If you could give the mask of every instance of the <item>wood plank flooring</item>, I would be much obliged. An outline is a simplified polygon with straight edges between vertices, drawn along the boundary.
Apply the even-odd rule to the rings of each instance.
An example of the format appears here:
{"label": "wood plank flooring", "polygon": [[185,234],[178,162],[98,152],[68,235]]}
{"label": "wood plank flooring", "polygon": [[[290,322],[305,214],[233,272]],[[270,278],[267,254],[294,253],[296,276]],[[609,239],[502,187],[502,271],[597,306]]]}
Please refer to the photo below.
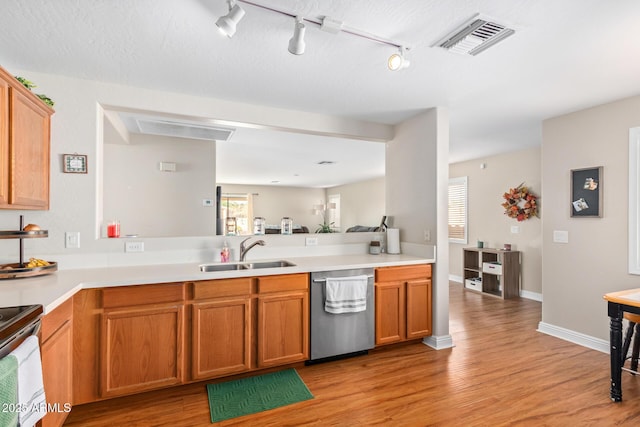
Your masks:
{"label": "wood plank flooring", "polygon": [[[311,366],[297,365],[296,369],[315,397],[311,400],[265,412],[222,422],[216,425],[277,426],[368,426],[372,425],[395,426],[592,426],[637,425],[640,421],[640,376],[623,373],[623,403],[612,403],[609,398],[609,356],[535,331],[542,315],[540,303],[524,299],[502,300],[464,291],[461,284],[451,283],[450,329],[456,348],[437,351],[419,343],[378,350],[366,356]],[[201,383],[74,407],[65,425],[70,427],[169,426],[174,427],[207,426],[210,422],[205,383]]]}

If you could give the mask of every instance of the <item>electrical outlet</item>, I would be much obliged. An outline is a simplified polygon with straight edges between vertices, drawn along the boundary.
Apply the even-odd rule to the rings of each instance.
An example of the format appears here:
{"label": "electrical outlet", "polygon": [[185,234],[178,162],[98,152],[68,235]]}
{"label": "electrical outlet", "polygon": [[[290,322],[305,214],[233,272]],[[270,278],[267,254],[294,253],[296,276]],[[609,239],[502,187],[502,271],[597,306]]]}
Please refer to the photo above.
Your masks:
{"label": "electrical outlet", "polygon": [[429,230],[424,230],[424,241],[426,242],[430,242],[431,240],[431,231]]}
{"label": "electrical outlet", "polygon": [[65,248],[80,248],[80,232],[65,232]]}
{"label": "electrical outlet", "polygon": [[132,241],[134,242],[125,242],[125,252],[144,252],[144,242],[138,242]]}
{"label": "electrical outlet", "polygon": [[317,237],[306,237],[305,240],[305,245],[308,246],[316,246],[318,245],[318,241]]}

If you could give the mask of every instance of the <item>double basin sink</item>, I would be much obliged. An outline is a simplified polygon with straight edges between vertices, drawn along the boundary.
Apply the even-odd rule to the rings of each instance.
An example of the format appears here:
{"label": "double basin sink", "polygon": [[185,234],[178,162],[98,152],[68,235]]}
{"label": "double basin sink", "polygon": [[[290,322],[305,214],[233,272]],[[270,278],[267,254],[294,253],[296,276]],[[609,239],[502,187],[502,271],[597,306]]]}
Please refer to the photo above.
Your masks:
{"label": "double basin sink", "polygon": [[200,265],[200,270],[203,272],[217,272],[222,271],[245,270],[288,267],[295,266],[295,264],[285,260],[279,260],[277,261],[251,262],[233,263],[227,263],[205,264]]}

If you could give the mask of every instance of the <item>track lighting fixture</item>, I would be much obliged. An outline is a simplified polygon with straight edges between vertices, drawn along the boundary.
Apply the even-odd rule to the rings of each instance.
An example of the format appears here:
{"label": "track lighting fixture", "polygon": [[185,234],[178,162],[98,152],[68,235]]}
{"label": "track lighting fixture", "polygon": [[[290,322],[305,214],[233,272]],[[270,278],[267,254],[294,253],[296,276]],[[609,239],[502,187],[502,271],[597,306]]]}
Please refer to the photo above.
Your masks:
{"label": "track lighting fixture", "polygon": [[237,25],[244,16],[246,12],[239,5],[229,0],[228,4],[229,8],[229,11],[227,15],[221,17],[217,20],[216,25],[222,33],[230,38],[235,34]]}
{"label": "track lighting fixture", "polygon": [[302,17],[296,17],[294,29],[294,33],[293,37],[289,40],[288,51],[295,55],[302,55],[305,50],[305,46],[304,37],[306,29]]}
{"label": "track lighting fixture", "polygon": [[390,70],[395,71],[409,67],[410,63],[405,53],[409,50],[405,46],[400,46],[398,52],[391,55],[388,60],[388,66]]}
{"label": "track lighting fixture", "polygon": [[227,0],[229,9],[228,14],[219,18],[216,23],[221,32],[231,38],[235,33],[237,25],[246,13],[236,2],[239,2],[295,19],[294,33],[288,44],[288,51],[295,55],[303,55],[306,46],[304,39],[307,23],[316,25],[323,31],[333,34],[343,33],[362,38],[375,42],[395,47],[399,50],[388,58],[388,68],[394,71],[409,67],[409,62],[407,55],[409,48],[402,44],[346,25],[341,21],[330,18],[326,16],[319,18],[299,16],[292,12],[275,7],[261,4],[261,0]]}

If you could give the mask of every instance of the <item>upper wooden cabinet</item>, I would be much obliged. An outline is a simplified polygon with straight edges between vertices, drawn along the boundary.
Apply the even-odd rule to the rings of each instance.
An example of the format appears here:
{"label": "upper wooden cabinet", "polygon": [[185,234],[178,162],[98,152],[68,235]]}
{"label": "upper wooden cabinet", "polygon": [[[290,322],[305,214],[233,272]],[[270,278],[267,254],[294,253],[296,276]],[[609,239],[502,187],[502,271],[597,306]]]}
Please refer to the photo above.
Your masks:
{"label": "upper wooden cabinet", "polygon": [[390,344],[407,340],[416,339],[431,335],[432,331],[432,308],[431,297],[432,293],[431,270],[431,265],[413,265],[409,266],[376,268],[376,345]]}
{"label": "upper wooden cabinet", "polygon": [[0,209],[24,209],[45,210],[49,209],[50,140],[50,120],[53,110],[45,104],[5,70],[0,67]]}

